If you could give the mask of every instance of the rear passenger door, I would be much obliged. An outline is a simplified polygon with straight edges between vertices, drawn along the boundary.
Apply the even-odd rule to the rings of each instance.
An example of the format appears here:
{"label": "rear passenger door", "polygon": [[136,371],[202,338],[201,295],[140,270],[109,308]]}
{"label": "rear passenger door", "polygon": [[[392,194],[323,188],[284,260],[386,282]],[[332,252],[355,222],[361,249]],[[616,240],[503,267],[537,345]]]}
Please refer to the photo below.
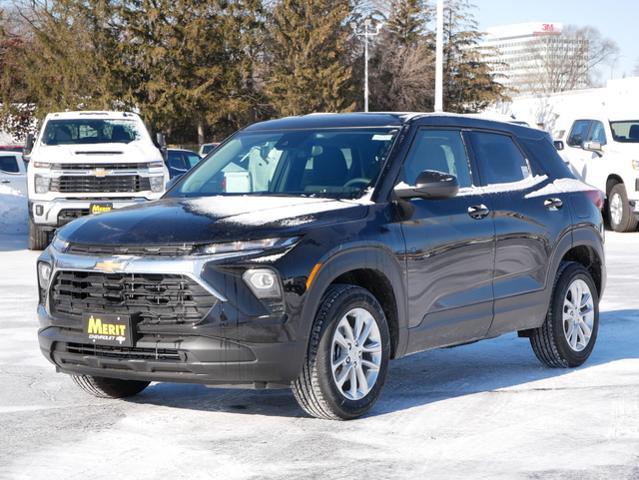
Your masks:
{"label": "rear passenger door", "polygon": [[25,196],[27,195],[25,167],[21,155],[13,152],[0,152],[0,185],[9,187],[19,192]]}
{"label": "rear passenger door", "polygon": [[461,187],[457,196],[446,199],[434,199],[414,198],[402,205],[405,215],[401,224],[406,244],[407,287],[410,334],[409,351],[454,344],[484,337],[492,321],[492,284],[494,253],[494,228],[488,202],[476,186],[462,134],[458,128],[424,128],[417,131],[404,164],[400,180],[414,186],[418,175],[425,170],[434,170],[455,175]]}
{"label": "rear passenger door", "polygon": [[541,189],[549,182],[541,170],[528,159],[525,151],[512,136],[502,133],[471,131],[467,135],[487,200],[492,205],[496,239],[493,289],[494,293],[494,318],[489,335],[527,328],[543,319],[547,309],[543,293],[547,285],[547,270],[554,245],[563,234],[567,233],[571,223],[569,201],[565,194],[556,193],[544,195]]}

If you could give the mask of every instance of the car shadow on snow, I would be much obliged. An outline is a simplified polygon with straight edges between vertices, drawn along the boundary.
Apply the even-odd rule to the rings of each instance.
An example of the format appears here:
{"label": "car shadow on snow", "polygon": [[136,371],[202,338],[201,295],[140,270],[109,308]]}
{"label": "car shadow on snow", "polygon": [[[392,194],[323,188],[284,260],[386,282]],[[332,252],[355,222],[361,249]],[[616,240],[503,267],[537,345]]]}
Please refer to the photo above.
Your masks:
{"label": "car shadow on snow", "polygon": [[[542,366],[535,357],[527,339],[510,334],[498,338],[458,347],[419,353],[391,362],[385,386],[379,401],[366,417],[382,415],[466,395],[515,387],[525,391],[536,388],[527,384],[553,377],[562,377],[576,369],[553,369]],[[210,388],[200,385],[160,383],[151,386],[141,394],[128,400],[135,403],[204,411],[288,417],[301,417],[306,416],[297,405],[291,392],[287,390],[264,390],[260,391],[222,388]],[[636,341],[639,336],[639,309],[602,312],[600,328],[596,347],[590,359],[576,370],[584,370],[619,360],[639,357]],[[563,388],[555,383],[552,388]]]}

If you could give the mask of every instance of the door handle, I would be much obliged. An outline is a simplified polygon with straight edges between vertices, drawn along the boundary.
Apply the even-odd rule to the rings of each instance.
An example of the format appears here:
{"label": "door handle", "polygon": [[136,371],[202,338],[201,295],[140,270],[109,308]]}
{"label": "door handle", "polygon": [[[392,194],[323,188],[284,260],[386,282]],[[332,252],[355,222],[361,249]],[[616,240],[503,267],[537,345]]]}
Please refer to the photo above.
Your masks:
{"label": "door handle", "polygon": [[467,211],[469,216],[475,219],[482,219],[486,217],[491,211],[483,204],[468,207]]}
{"label": "door handle", "polygon": [[2,179],[4,180],[0,180],[0,184],[7,184],[11,183],[10,180],[8,180]]}
{"label": "door handle", "polygon": [[544,205],[548,210],[552,211],[556,211],[562,208],[563,204],[562,200],[558,198],[549,198],[544,201]]}

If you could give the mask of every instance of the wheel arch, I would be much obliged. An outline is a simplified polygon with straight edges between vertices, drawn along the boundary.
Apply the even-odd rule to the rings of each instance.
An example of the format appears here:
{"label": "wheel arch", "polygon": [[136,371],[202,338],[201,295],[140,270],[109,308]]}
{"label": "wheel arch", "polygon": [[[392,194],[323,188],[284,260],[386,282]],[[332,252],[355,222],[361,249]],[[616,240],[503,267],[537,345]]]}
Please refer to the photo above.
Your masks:
{"label": "wheel arch", "polygon": [[403,269],[393,253],[384,246],[369,246],[365,247],[355,247],[336,252],[321,263],[319,271],[306,293],[308,297],[303,308],[302,317],[309,320],[306,324],[308,334],[325,292],[331,285],[339,283],[353,284],[366,289],[374,295],[382,307],[389,323],[392,349],[390,358],[396,358],[402,356],[406,349],[407,339],[407,321]]}
{"label": "wheel arch", "polygon": [[616,174],[609,174],[606,180],[606,196],[608,196],[611,190],[614,186],[615,185],[620,183],[623,184],[624,182],[621,176],[620,176]]}

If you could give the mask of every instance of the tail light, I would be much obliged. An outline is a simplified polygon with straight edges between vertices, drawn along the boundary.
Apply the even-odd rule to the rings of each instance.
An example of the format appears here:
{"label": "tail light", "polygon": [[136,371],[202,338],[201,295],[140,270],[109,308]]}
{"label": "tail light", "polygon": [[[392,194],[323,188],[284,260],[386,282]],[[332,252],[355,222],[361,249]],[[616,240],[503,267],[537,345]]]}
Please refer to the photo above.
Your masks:
{"label": "tail light", "polygon": [[598,190],[588,190],[583,192],[586,194],[586,195],[593,203],[599,210],[602,210],[604,205],[604,193]]}

